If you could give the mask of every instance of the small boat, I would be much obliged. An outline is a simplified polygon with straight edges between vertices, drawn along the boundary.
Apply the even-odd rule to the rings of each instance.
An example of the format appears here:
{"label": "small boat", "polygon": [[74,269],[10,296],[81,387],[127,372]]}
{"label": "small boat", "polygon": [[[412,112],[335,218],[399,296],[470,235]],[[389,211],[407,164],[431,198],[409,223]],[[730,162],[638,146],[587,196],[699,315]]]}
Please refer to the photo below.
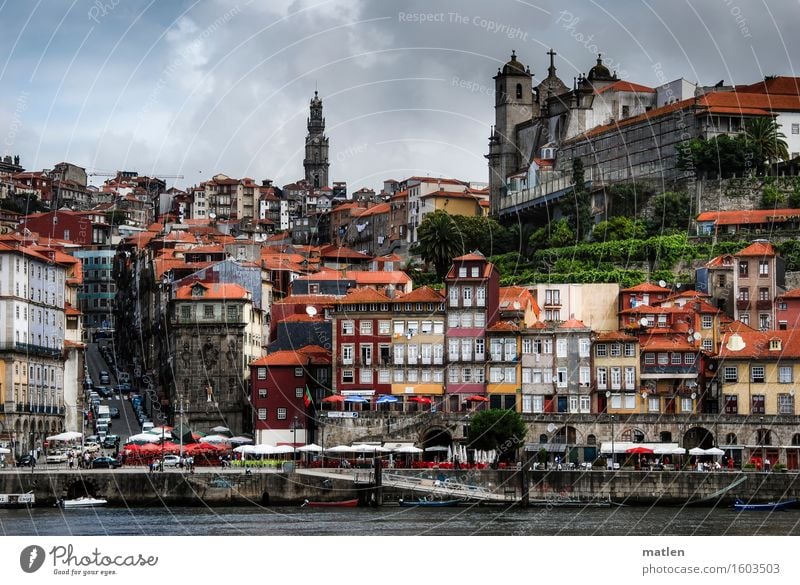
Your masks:
{"label": "small boat", "polygon": [[348,499],[350,500],[332,501],[313,501],[305,500],[301,507],[358,507],[358,499]]}
{"label": "small boat", "polygon": [[798,500],[786,500],[777,502],[759,503],[747,503],[737,498],[733,506],[737,510],[760,511],[776,511],[785,510],[796,506]]}
{"label": "small boat", "polygon": [[99,498],[89,497],[81,497],[69,500],[61,499],[57,502],[57,506],[65,509],[70,508],[76,508],[99,507],[105,506],[107,504],[107,500]]}
{"label": "small boat", "polygon": [[463,502],[463,500],[430,500],[422,499],[407,501],[401,499],[397,501],[401,507],[452,507],[457,506]]}

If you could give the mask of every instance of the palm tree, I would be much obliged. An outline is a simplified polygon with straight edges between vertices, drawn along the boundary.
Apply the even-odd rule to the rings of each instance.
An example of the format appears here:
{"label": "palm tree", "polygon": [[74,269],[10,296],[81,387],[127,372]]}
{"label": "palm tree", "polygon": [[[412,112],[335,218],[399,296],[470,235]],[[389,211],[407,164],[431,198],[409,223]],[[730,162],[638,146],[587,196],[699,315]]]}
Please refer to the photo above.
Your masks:
{"label": "palm tree", "polygon": [[415,251],[425,263],[433,264],[438,278],[443,279],[454,257],[461,253],[460,237],[452,218],[445,212],[440,209],[431,214],[427,215],[418,228],[418,239]]}
{"label": "palm tree", "polygon": [[761,117],[748,120],[746,124],[746,138],[755,147],[761,158],[758,164],[762,164],[766,161],[770,166],[774,161],[783,160],[789,160],[788,146],[785,140],[785,135],[779,130],[780,126],[774,118]]}

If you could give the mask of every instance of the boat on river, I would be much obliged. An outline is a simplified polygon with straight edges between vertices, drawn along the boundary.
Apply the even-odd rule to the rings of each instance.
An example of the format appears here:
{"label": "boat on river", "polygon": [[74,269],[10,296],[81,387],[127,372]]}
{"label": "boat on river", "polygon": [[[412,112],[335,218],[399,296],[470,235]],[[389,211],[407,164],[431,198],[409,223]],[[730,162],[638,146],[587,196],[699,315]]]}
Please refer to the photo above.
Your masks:
{"label": "boat on river", "polygon": [[80,497],[78,498],[68,500],[64,499],[60,499],[57,503],[58,506],[65,509],[100,507],[107,505],[107,500],[99,498],[89,497]]}
{"label": "boat on river", "polygon": [[777,502],[759,503],[747,503],[737,498],[733,506],[736,510],[745,511],[777,511],[786,510],[795,507],[797,504],[797,500],[786,500]]}
{"label": "boat on river", "polygon": [[358,499],[348,499],[350,500],[330,501],[313,501],[305,500],[301,507],[358,507]]}
{"label": "boat on river", "polygon": [[425,499],[411,500],[405,501],[407,500],[399,499],[398,504],[402,507],[454,507],[464,502],[461,500],[457,499],[455,500],[429,500]]}

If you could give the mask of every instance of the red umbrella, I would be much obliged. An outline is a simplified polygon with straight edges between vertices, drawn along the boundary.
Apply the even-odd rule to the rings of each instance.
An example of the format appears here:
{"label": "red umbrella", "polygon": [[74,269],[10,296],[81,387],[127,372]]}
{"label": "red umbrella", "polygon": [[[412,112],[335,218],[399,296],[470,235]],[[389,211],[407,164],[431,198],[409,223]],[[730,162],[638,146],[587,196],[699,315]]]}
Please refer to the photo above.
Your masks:
{"label": "red umbrella", "polygon": [[409,402],[415,402],[423,404],[431,404],[431,399],[427,397],[417,396],[413,396],[409,398],[408,399]]}
{"label": "red umbrella", "polygon": [[139,451],[140,449],[140,445],[133,443],[124,446],[123,450],[133,452]]}
{"label": "red umbrella", "polygon": [[194,443],[189,445],[184,448],[185,452],[189,453],[202,452],[213,452],[218,450],[217,447],[209,443]]}
{"label": "red umbrella", "polygon": [[157,453],[161,451],[161,447],[153,443],[148,443],[139,447],[139,452],[146,453]]}
{"label": "red umbrella", "polygon": [[469,402],[488,402],[489,400],[487,397],[479,395],[474,395],[467,397],[465,400]]}
{"label": "red umbrella", "polygon": [[322,399],[321,402],[326,403],[343,403],[345,399],[344,395],[340,395],[336,394],[338,395],[332,395]]}
{"label": "red umbrella", "polygon": [[163,449],[165,453],[178,453],[180,450],[180,446],[172,442],[167,441],[163,443]]}
{"label": "red umbrella", "polygon": [[632,447],[626,450],[626,453],[631,454],[651,454],[654,452],[653,449],[648,448],[639,446],[635,447]]}

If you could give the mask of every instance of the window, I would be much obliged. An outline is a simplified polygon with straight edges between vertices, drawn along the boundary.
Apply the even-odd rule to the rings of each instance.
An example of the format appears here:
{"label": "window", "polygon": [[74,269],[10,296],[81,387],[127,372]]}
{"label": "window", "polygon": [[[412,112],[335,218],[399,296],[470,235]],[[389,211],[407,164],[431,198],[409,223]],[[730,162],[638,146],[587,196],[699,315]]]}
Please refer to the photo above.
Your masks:
{"label": "window", "polygon": [[261,398],[267,398],[267,388],[259,388],[258,391],[258,397]]}
{"label": "window", "polygon": [[390,321],[386,320],[379,320],[378,323],[378,335],[390,335]]}
{"label": "window", "polygon": [[792,383],[793,379],[792,370],[792,366],[780,366],[779,369],[779,383],[784,384]]}
{"label": "window", "polygon": [[393,370],[393,381],[396,383],[402,383],[404,380],[404,370],[400,369],[397,369]]}
{"label": "window", "polygon": [[726,366],[724,369],[724,382],[734,382],[732,383],[738,382],[738,366]]}
{"label": "window", "polygon": [[454,312],[448,312],[448,327],[451,328],[459,327],[460,323],[460,317],[458,313]]}
{"label": "window", "polygon": [[681,365],[682,363],[682,354],[678,353],[672,353],[671,356],[671,364],[674,365]]}
{"label": "window", "polygon": [[651,353],[648,353],[644,354],[644,363],[647,365],[651,365],[655,364],[655,354]]}
{"label": "window", "polygon": [[648,400],[648,412],[660,412],[660,397],[649,397]]}
{"label": "window", "polygon": [[766,330],[770,328],[770,323],[771,319],[769,313],[759,313],[759,328],[762,330]]}
{"label": "window", "polygon": [[474,314],[474,326],[478,328],[486,327],[485,326],[485,317],[486,317],[485,313],[481,312],[478,312]]}
{"label": "window", "polygon": [[458,306],[459,294],[459,290],[457,286],[451,286],[449,289],[449,302],[450,306]]}
{"label": "window", "polygon": [[636,355],[635,348],[635,344],[633,343],[626,343],[625,346],[625,357],[635,357]]}
{"label": "window", "polygon": [[444,322],[442,321],[434,321],[433,326],[433,332],[434,334],[438,334],[440,335],[444,333]]}
{"label": "window", "polygon": [[611,395],[611,402],[610,407],[616,409],[620,409],[622,406],[622,399],[621,394],[617,393],[615,393]]}
{"label": "window", "polygon": [[214,307],[215,306],[206,304],[205,306],[204,304],[204,317],[207,318],[213,318],[214,316]]}
{"label": "window", "polygon": [[721,287],[725,287],[726,285],[726,275],[721,273],[718,277],[718,286]]}
{"label": "window", "polygon": [[422,321],[421,324],[420,332],[423,334],[429,334],[432,332],[433,326],[431,321]]}
{"label": "window", "polygon": [[545,305],[560,305],[560,291],[557,289],[550,290],[545,290]]}
{"label": "window", "polygon": [[625,389],[631,390],[635,390],[635,385],[636,371],[634,367],[626,367],[624,370],[624,374],[625,378],[624,381],[625,385]]}
{"label": "window", "polygon": [[546,339],[542,340],[542,349],[541,353],[548,355],[552,354],[552,339],[547,338],[549,339]]}
{"label": "window", "polygon": [[360,344],[360,364],[363,366],[372,366],[372,360],[373,344]]}
{"label": "window", "polygon": [[473,314],[469,312],[464,312],[461,316],[461,327],[466,328],[471,328],[473,325]]}
{"label": "window", "polygon": [[522,340],[522,353],[528,355],[526,354],[531,354],[532,350],[532,341],[530,338],[526,338]]}
{"label": "window", "polygon": [[350,369],[342,369],[342,384],[350,384],[354,383],[354,370]]}
{"label": "window", "polygon": [[295,390],[295,397],[298,398],[303,398],[304,396],[304,388],[302,387],[296,387]]}
{"label": "window", "polygon": [[296,377],[302,377],[304,372],[304,369],[301,367],[296,367],[294,371],[295,378]]}
{"label": "window", "polygon": [[361,320],[359,326],[360,324],[360,335],[372,335],[373,325],[372,320]]}
{"label": "window", "polygon": [[590,412],[591,399],[590,396],[584,395],[580,395],[580,413],[586,413]]}
{"label": "window", "polygon": [[590,383],[591,369],[587,366],[581,366],[579,369],[579,384],[583,386],[588,386]]}
{"label": "window", "polygon": [[556,377],[557,387],[562,388],[566,388],[568,384],[568,375],[567,368],[557,368]]}
{"label": "window", "polygon": [[577,413],[578,409],[578,396],[569,396],[569,412],[573,413]]}
{"label": "window", "polygon": [[759,260],[759,276],[761,277],[768,276],[769,274],[769,261],[765,260]]}
{"label": "window", "polygon": [[752,395],[751,404],[751,414],[765,414],[765,396],[756,394],[757,395]]}
{"label": "window", "polygon": [[794,415],[794,396],[790,394],[786,393],[778,394],[778,414],[787,415]]}
{"label": "window", "polygon": [[704,329],[711,329],[713,325],[713,316],[709,315],[702,315],[701,322],[701,327]]}
{"label": "window", "polygon": [[503,376],[503,369],[500,367],[494,367],[494,366],[490,368],[490,383],[498,383],[502,382]]}
{"label": "window", "polygon": [[604,367],[600,367],[596,369],[596,381],[598,389],[607,389],[607,369]]}
{"label": "window", "polygon": [[[403,365],[405,360],[405,346],[401,344],[394,344],[393,347],[393,361],[395,365]],[[453,359],[457,359],[451,355],[450,358]]]}
{"label": "window", "polygon": [[350,320],[345,320],[347,321],[342,321],[342,327],[341,329],[342,335],[354,335],[354,321]]}
{"label": "window", "polygon": [[611,388],[615,390],[621,389],[621,368],[617,367],[612,367],[610,370]]}
{"label": "window", "polygon": [[477,306],[481,307],[485,306],[486,300],[486,289],[483,285],[476,288],[476,302]]}
{"label": "window", "polygon": [[477,266],[472,266],[471,269],[470,273],[472,278],[476,278],[479,277],[479,267]]}
{"label": "window", "polygon": [[483,360],[485,352],[485,341],[482,337],[475,340],[475,356],[476,360]]}
{"label": "window", "polygon": [[559,338],[556,343],[556,357],[567,357],[567,350],[568,344],[567,339]]}
{"label": "window", "polygon": [[227,307],[227,320],[230,321],[236,321],[238,318],[238,311],[236,306],[234,305],[230,305],[228,306]]}
{"label": "window", "polygon": [[286,420],[287,418],[287,409],[285,408],[278,408],[277,411],[277,418],[280,420]]}
{"label": "window", "polygon": [[532,381],[532,369],[530,368],[522,368],[522,383],[525,384],[530,384]]}
{"label": "window", "polygon": [[628,118],[630,114],[629,109],[629,105],[622,105],[622,115],[621,113],[622,118]]}
{"label": "window", "polygon": [[472,369],[470,368],[464,368],[462,374],[462,379],[464,383],[471,383],[472,381]]}
{"label": "window", "polygon": [[483,384],[485,381],[485,371],[481,368],[475,368],[474,373],[475,383]]}
{"label": "window", "polygon": [[751,378],[751,383],[765,383],[765,370],[764,366],[751,366],[750,370]]}
{"label": "window", "polygon": [[259,408],[257,412],[258,412],[258,419],[261,420],[266,420],[267,416],[267,409],[265,408]]}
{"label": "window", "polygon": [[467,276],[467,267],[465,266],[460,266],[458,274],[459,278],[466,278]]}
{"label": "window", "polygon": [[386,384],[390,382],[390,370],[384,368],[378,370],[378,383]]}
{"label": "window", "polygon": [[266,371],[267,371],[266,367],[259,367],[257,370],[257,379],[261,380],[265,380],[266,378]]}
{"label": "window", "polygon": [[636,405],[636,395],[632,393],[623,393],[624,407],[626,409],[634,409]]}
{"label": "window", "polygon": [[359,371],[359,383],[364,384],[371,384],[373,379],[373,373],[371,369],[367,368],[361,368]]}
{"label": "window", "polygon": [[668,363],[668,354],[666,353],[658,353],[658,364],[661,365],[667,365]]}
{"label": "window", "polygon": [[589,357],[590,353],[590,338],[579,338],[579,357],[584,358]]}
{"label": "window", "polygon": [[702,349],[706,351],[713,351],[714,348],[713,339],[703,339],[702,342]]}
{"label": "window", "polygon": [[749,313],[743,313],[739,315],[739,320],[746,325],[749,325],[750,321],[750,317]]}
{"label": "window", "polygon": [[617,357],[621,356],[621,345],[618,343],[613,343],[610,347],[610,355],[613,357]]}
{"label": "window", "polygon": [[691,413],[693,410],[693,400],[690,398],[681,398],[681,412],[687,413]]}
{"label": "window", "polygon": [[[191,307],[188,305],[183,305],[181,308],[181,315],[182,319],[190,319],[191,317]],[[18,307],[17,310],[18,312]]]}
{"label": "window", "polygon": [[464,286],[463,289],[463,306],[467,307],[472,305],[472,286]]}
{"label": "window", "polygon": [[603,343],[601,343],[596,345],[596,356],[599,357],[606,357],[607,355],[607,345]]}
{"label": "window", "polygon": [[738,270],[740,278],[741,277],[748,277],[749,267],[749,262],[747,261],[739,261],[738,266]]}
{"label": "window", "polygon": [[352,365],[354,358],[354,344],[346,344],[342,346],[342,364],[347,365]]}

